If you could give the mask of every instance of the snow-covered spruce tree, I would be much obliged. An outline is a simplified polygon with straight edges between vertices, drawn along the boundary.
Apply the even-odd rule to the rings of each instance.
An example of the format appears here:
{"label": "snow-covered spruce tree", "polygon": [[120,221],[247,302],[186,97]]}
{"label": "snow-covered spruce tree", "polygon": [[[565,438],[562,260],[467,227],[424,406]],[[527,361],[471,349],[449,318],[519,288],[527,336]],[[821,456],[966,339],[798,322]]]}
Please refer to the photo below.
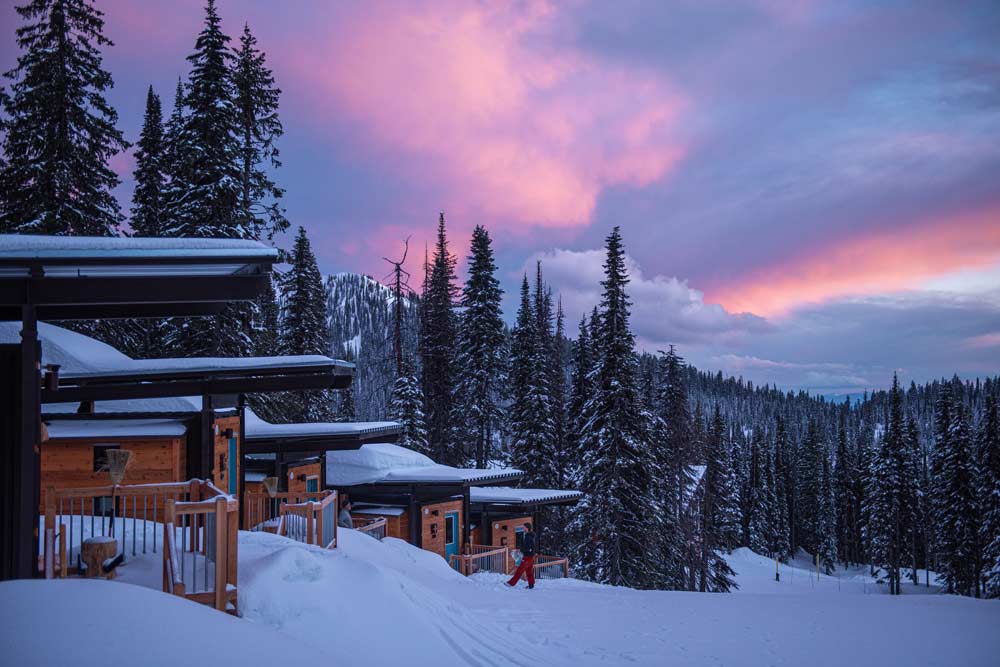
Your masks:
{"label": "snow-covered spruce tree", "polygon": [[819,425],[815,419],[809,419],[806,437],[802,444],[802,449],[797,470],[797,510],[798,528],[796,532],[798,536],[797,544],[813,554],[819,549],[822,540],[823,502],[823,463],[826,456],[826,446]]}
{"label": "snow-covered spruce tree", "polygon": [[693,542],[688,530],[692,527],[684,515],[693,478],[689,463],[692,430],[683,360],[672,345],[661,358],[661,382],[656,400],[659,409],[653,424],[654,449],[653,454],[659,479],[657,486],[658,502],[663,512],[659,534],[662,586],[671,589],[685,589],[690,587],[691,581],[689,574],[694,568],[687,547]]}
{"label": "snow-covered spruce tree", "polygon": [[0,208],[0,233],[113,236],[123,219],[118,202],[111,192],[120,181],[108,164],[110,158],[129,147],[117,127],[117,113],[104,97],[113,84],[112,76],[103,68],[100,48],[113,45],[103,34],[103,13],[86,0],[34,0],[15,9],[25,24],[16,29],[17,43],[22,52],[15,68],[4,75],[12,82],[3,100],[5,116],[3,138],[4,169],[0,173],[0,192],[5,193]]}
{"label": "snow-covered spruce tree", "polygon": [[493,447],[503,414],[500,403],[504,369],[506,361],[503,355],[505,335],[501,309],[502,290],[495,274],[497,269],[492,248],[492,242],[486,229],[477,225],[473,232],[468,267],[468,278],[462,291],[459,342],[459,362],[456,369],[458,378],[454,408],[456,412],[453,420],[460,435],[459,441],[472,448],[468,454],[478,468],[485,468],[494,457]]}
{"label": "snow-covered spruce tree", "polygon": [[534,299],[529,290],[527,276],[523,277],[521,291],[521,299],[511,343],[511,368],[508,375],[511,386],[511,404],[508,412],[511,465],[526,472],[525,485],[549,488],[554,484],[554,465],[552,408],[548,394],[547,355],[538,326],[547,326],[548,322],[542,323],[538,312],[545,299],[537,294],[545,287],[536,283]]}
{"label": "snow-covered spruce tree", "polygon": [[[569,342],[565,335],[565,318],[561,297],[557,303],[552,356],[550,385],[553,414],[554,483],[556,488],[574,488],[574,469],[576,465],[576,443],[570,440],[568,408],[569,393],[567,387],[567,362],[569,355]],[[546,522],[552,529],[549,533],[549,541],[556,553],[567,553],[572,544],[568,529],[571,513],[567,507],[554,507],[546,518]]]}
{"label": "snow-covered spruce tree", "polygon": [[789,521],[788,517],[791,503],[790,480],[791,472],[786,462],[788,457],[788,435],[785,431],[784,420],[778,417],[774,443],[773,478],[774,501],[771,519],[771,552],[781,560],[785,560],[791,553],[791,535],[788,527]]}
{"label": "snow-covered spruce tree", "polygon": [[628,278],[620,232],[617,226],[608,237],[600,316],[596,326],[591,329],[597,351],[594,394],[587,404],[582,446],[584,451],[582,489],[586,494],[574,519],[574,533],[584,538],[573,558],[584,577],[597,582],[649,589],[660,583],[657,540],[662,509],[652,489],[656,462],[651,445],[650,429],[651,415],[642,410],[636,375],[637,362],[634,339],[629,327],[630,301],[626,293]]}
{"label": "snow-covered spruce tree", "polygon": [[165,183],[163,164],[164,141],[162,112],[160,99],[150,85],[147,94],[143,124],[135,153],[136,168],[134,172],[135,188],[133,193],[130,225],[135,236],[156,237],[161,235],[162,228],[163,191]]}
{"label": "snow-covered spruce tree", "polygon": [[[253,323],[254,327],[253,338],[254,345],[253,354],[257,356],[273,356],[276,350],[280,350],[280,312],[274,285],[274,277],[271,276],[263,293],[258,296],[256,310],[258,314]],[[287,393],[268,392],[270,393],[249,394],[247,398],[250,406],[256,414],[265,420],[274,423],[279,423],[287,420],[289,397]]]}
{"label": "snow-covered spruce tree", "polygon": [[178,78],[175,90],[172,111],[164,125],[162,148],[161,167],[164,179],[161,195],[161,203],[159,235],[166,235],[167,230],[179,229],[180,225],[182,204],[188,193],[186,186],[185,166],[182,161],[183,157],[185,113],[184,89],[182,81]]}
{"label": "snow-covered spruce tree", "polygon": [[435,250],[428,269],[426,283],[421,302],[421,334],[420,349],[422,365],[422,388],[424,396],[429,445],[434,460],[441,464],[461,465],[465,462],[461,443],[456,444],[452,427],[453,397],[456,376],[457,318],[454,308],[458,291],[455,272],[456,260],[449,252],[443,212],[439,218]]}
{"label": "snow-covered spruce tree", "polygon": [[582,454],[580,447],[585,422],[584,411],[585,406],[593,394],[593,380],[594,362],[592,354],[590,334],[586,316],[582,316],[577,339],[572,345],[570,392],[567,410],[567,445],[573,449],[569,467],[569,478],[574,485],[579,483]]}
{"label": "snow-covered spruce tree", "polygon": [[[300,227],[290,254],[291,269],[281,277],[284,298],[279,348],[283,354],[296,355],[328,354],[329,335],[327,326],[325,292],[319,270],[304,228]],[[286,420],[294,422],[333,421],[333,398],[330,391],[291,391],[286,410]]]}
{"label": "snow-covered spruce tree", "polygon": [[824,452],[823,463],[820,529],[818,552],[821,565],[825,574],[832,574],[835,570],[837,558],[836,527],[836,510],[833,489],[833,476],[829,456]]}
{"label": "snow-covered spruce tree", "polygon": [[971,429],[968,412],[963,404],[953,398],[951,387],[946,387],[938,404],[940,410],[938,439],[936,453],[935,507],[937,530],[938,571],[945,581],[948,592],[970,596],[980,592],[976,569],[979,532],[975,488],[975,469],[972,454]]}
{"label": "snow-covered spruce tree", "polygon": [[403,369],[396,379],[394,384],[390,409],[390,418],[400,423],[403,428],[398,442],[402,446],[424,454],[430,454],[429,450],[425,420],[423,410],[424,400],[419,383],[413,372],[409,358],[404,356]]}
{"label": "snow-covered spruce tree", "polygon": [[706,469],[700,488],[699,539],[698,590],[704,592],[727,592],[733,587],[738,587],[734,579],[735,574],[721,553],[730,551],[739,542],[740,520],[726,434],[726,426],[717,403],[705,444]]}
{"label": "snow-covered spruce tree", "polygon": [[791,555],[792,551],[791,529],[794,503],[793,492],[794,487],[793,468],[790,462],[791,453],[789,440],[784,420],[780,415],[776,417],[775,440],[774,468],[775,490],[775,501],[774,520],[772,526],[772,533],[774,540],[774,552],[780,559],[784,560]]}
{"label": "snow-covered spruce tree", "polygon": [[268,239],[288,228],[289,223],[280,204],[284,190],[276,185],[269,173],[281,166],[276,140],[282,136],[283,128],[278,113],[280,91],[276,85],[272,72],[267,65],[265,55],[257,46],[257,41],[246,23],[234,56],[232,74],[237,120],[239,180],[238,223],[241,227],[241,238]]}
{"label": "snow-covered spruce tree", "polygon": [[217,12],[214,0],[207,0],[205,22],[195,44],[195,51],[187,57],[191,68],[184,99],[185,114],[173,147],[178,173],[172,175],[184,180],[170,192],[179,197],[166,203],[175,210],[176,223],[164,231],[167,236],[222,238],[255,238],[241,229],[238,213],[239,189],[237,122],[233,83],[230,68],[233,57],[228,45],[230,39],[221,29],[221,20]]}
{"label": "snow-covered spruce tree", "polygon": [[338,399],[336,413],[336,421],[341,422],[353,422],[357,421],[354,393],[350,386],[338,392]]}
{"label": "snow-covered spruce tree", "polygon": [[748,546],[755,552],[764,555],[771,555],[770,548],[773,539],[770,532],[772,508],[770,502],[771,491],[767,484],[767,466],[763,431],[758,428],[754,433],[751,443],[747,501]]}
{"label": "snow-covered spruce tree", "polygon": [[979,493],[982,521],[980,528],[980,543],[984,547],[983,558],[984,592],[987,597],[1000,597],[1000,411],[997,394],[992,392],[987,394],[984,411],[978,435],[979,485]]}
{"label": "snow-covered spruce tree", "polygon": [[854,462],[848,446],[848,434],[846,428],[844,415],[842,413],[839,425],[833,485],[834,501],[837,524],[836,529],[836,534],[838,549],[838,559],[847,566],[851,565],[856,554],[856,550],[853,544],[853,526],[856,519],[854,511],[853,494]]}

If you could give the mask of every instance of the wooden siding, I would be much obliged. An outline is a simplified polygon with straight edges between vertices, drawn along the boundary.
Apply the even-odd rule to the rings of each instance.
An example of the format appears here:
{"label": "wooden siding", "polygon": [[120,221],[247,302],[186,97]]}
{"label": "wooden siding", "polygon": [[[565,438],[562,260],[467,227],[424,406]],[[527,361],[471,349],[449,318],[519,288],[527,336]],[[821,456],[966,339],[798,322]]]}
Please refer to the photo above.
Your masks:
{"label": "wooden siding", "polygon": [[94,447],[98,445],[114,445],[133,452],[133,458],[124,480],[127,485],[175,482],[183,481],[185,469],[185,442],[183,438],[164,436],[165,437],[116,438],[50,439],[41,445],[41,490],[40,507],[44,508],[48,487],[60,489],[100,487],[111,483],[107,472],[95,472]]}
{"label": "wooden siding", "polygon": [[464,546],[464,517],[462,509],[463,503],[460,499],[446,502],[427,504],[423,504],[420,509],[421,521],[422,548],[445,557],[445,517],[447,513],[458,512],[458,553],[461,553]]}
{"label": "wooden siding", "polygon": [[491,546],[508,546],[512,548],[516,547],[516,529],[532,522],[532,518],[529,514],[528,516],[509,518],[502,520],[491,520],[492,534]]}
{"label": "wooden siding", "polygon": [[[239,416],[217,417],[214,422],[218,428],[218,432],[214,437],[212,464],[212,481],[214,485],[224,492],[229,492],[228,465],[229,447],[228,440],[223,434],[225,430],[231,428],[237,441],[236,446],[236,462],[235,477],[238,483],[241,474],[240,470],[241,466],[240,418]],[[236,488],[237,495],[240,489]]]}
{"label": "wooden siding", "polygon": [[309,464],[296,466],[289,466],[288,470],[289,476],[287,490],[291,493],[303,493],[307,492],[307,477],[315,477],[318,491],[320,488],[320,482],[321,468],[319,462]]}
{"label": "wooden siding", "polygon": [[386,536],[400,539],[410,542],[409,519],[408,511],[404,511],[400,516],[365,513],[353,513],[351,517],[359,519],[365,519],[386,518]]}

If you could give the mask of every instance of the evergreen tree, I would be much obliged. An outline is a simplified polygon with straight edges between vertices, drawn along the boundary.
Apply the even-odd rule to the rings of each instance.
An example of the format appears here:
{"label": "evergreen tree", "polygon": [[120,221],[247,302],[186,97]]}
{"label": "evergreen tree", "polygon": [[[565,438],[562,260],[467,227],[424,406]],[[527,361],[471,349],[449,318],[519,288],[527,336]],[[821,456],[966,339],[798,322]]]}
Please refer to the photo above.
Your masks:
{"label": "evergreen tree", "polygon": [[234,103],[234,90],[230,67],[233,57],[227,45],[231,39],[221,31],[221,20],[216,10],[215,0],[207,0],[205,24],[196,41],[195,50],[187,59],[191,65],[190,77],[185,91],[183,124],[172,141],[172,159],[176,161],[170,193],[174,196],[166,204],[172,208],[172,225],[164,231],[167,236],[222,238],[255,238],[249,231],[241,226],[239,216],[239,184],[237,126],[238,115]]}
{"label": "evergreen tree", "polygon": [[112,191],[120,181],[108,164],[111,157],[129,147],[116,125],[119,118],[104,96],[113,85],[112,76],[103,69],[100,48],[113,45],[103,34],[103,13],[86,0],[33,0],[15,9],[25,24],[16,30],[17,43],[22,51],[15,68],[4,75],[12,81],[9,92],[2,96],[5,115],[3,134],[4,167],[0,175],[1,209],[0,233],[113,236],[123,218]]}
{"label": "evergreen tree", "polygon": [[984,574],[984,592],[989,597],[1000,597],[1000,411],[996,393],[988,393],[978,437],[979,483],[979,495],[983,520],[980,529],[980,542],[984,549],[982,561]]}
{"label": "evergreen tree", "polygon": [[548,328],[550,323],[545,307],[544,286],[537,272],[534,296],[529,293],[526,275],[522,281],[521,300],[512,343],[511,374],[513,401],[509,412],[511,447],[511,465],[526,472],[525,481],[527,485],[549,488],[555,485],[555,452],[553,446],[554,425],[552,405],[549,394]]}
{"label": "evergreen tree", "polygon": [[451,422],[456,370],[454,357],[457,344],[457,318],[454,308],[457,292],[455,270],[456,261],[448,249],[443,212],[439,218],[436,247],[427,275],[425,288],[421,303],[421,316],[422,334],[420,344],[423,374],[422,379],[429,444],[434,459],[440,464],[464,465],[464,455],[459,446],[455,445]]}
{"label": "evergreen tree", "polygon": [[835,503],[833,489],[833,477],[831,469],[829,456],[824,452],[823,461],[822,478],[820,530],[818,549],[818,558],[825,573],[830,574],[834,573],[837,556]]}
{"label": "evergreen tree", "polygon": [[160,99],[150,85],[148,90],[143,125],[135,153],[136,167],[134,174],[136,185],[133,195],[130,225],[135,235],[146,237],[159,237],[162,231],[163,191],[165,184],[165,175],[163,169],[164,149],[163,123]]}
{"label": "evergreen tree", "polygon": [[477,468],[485,468],[494,457],[493,447],[502,414],[500,403],[500,393],[502,386],[504,331],[501,308],[502,289],[495,275],[497,270],[489,234],[482,226],[476,226],[472,237],[468,279],[463,289],[461,304],[463,309],[459,339],[458,389],[455,402],[456,414],[454,420],[462,434],[461,441],[472,445],[471,455]]}
{"label": "evergreen tree", "polygon": [[948,592],[966,595],[977,594],[979,585],[976,570],[978,531],[976,520],[975,472],[971,453],[971,430],[968,414],[963,405],[953,399],[951,387],[946,386],[938,403],[938,438],[935,455],[936,480],[934,506],[937,530],[937,566],[939,575],[943,577]]}
{"label": "evergreen tree", "polygon": [[164,181],[161,195],[160,218],[158,227],[159,235],[166,235],[167,230],[179,229],[181,224],[181,213],[178,204],[186,195],[186,185],[187,181],[183,160],[185,156],[184,134],[185,115],[183,82],[178,78],[175,90],[172,111],[164,126],[161,165]]}
{"label": "evergreen tree", "polygon": [[[258,297],[256,311],[259,315],[254,321],[253,344],[253,356],[270,356],[281,349],[280,330],[281,330],[280,313],[273,277],[269,277],[265,291]],[[268,392],[270,393],[249,394],[247,399],[252,411],[266,421],[278,423],[287,421],[289,395],[285,393]]]}
{"label": "evergreen tree", "polygon": [[774,467],[775,489],[775,505],[773,535],[775,542],[775,554],[783,560],[792,554],[792,533],[791,528],[794,516],[793,481],[793,468],[790,461],[791,454],[789,441],[784,419],[779,415],[776,419]]}
{"label": "evergreen tree", "polygon": [[[279,348],[284,355],[306,355],[329,354],[329,336],[326,312],[326,302],[322,279],[305,230],[300,227],[290,255],[291,269],[281,277],[284,302]],[[292,398],[287,405],[287,418],[295,422],[321,422],[334,420],[332,398],[329,391],[292,391]]]}
{"label": "evergreen tree", "polygon": [[284,190],[276,185],[269,172],[281,166],[276,140],[284,133],[278,114],[280,90],[276,87],[273,75],[266,63],[265,54],[257,48],[257,41],[251,32],[249,26],[245,25],[234,60],[232,75],[237,118],[239,181],[239,236],[246,238],[269,239],[288,228],[288,222],[280,205]]}
{"label": "evergreen tree", "polygon": [[390,409],[390,417],[402,425],[402,431],[399,441],[399,445],[426,455],[430,454],[423,410],[424,400],[419,383],[413,373],[408,357],[404,357],[403,372],[398,375],[394,384]]}
{"label": "evergreen tree", "polygon": [[584,453],[582,487],[586,495],[579,505],[575,522],[576,534],[583,537],[575,558],[582,575],[594,581],[647,589],[657,584],[658,556],[656,546],[660,529],[653,517],[664,512],[652,490],[655,459],[651,450],[650,425],[652,416],[643,411],[636,375],[637,362],[634,339],[629,327],[630,301],[626,293],[628,278],[620,232],[617,226],[608,238],[600,318],[592,332],[598,352],[594,394],[584,409],[587,417],[583,432]]}
{"label": "evergreen tree", "polygon": [[836,535],[838,559],[849,567],[856,553],[853,543],[853,526],[855,519],[853,497],[854,463],[848,447],[848,435],[846,429],[844,417],[842,413],[838,433],[833,485],[834,503],[836,518]]}
{"label": "evergreen tree", "polygon": [[816,420],[810,418],[806,438],[803,443],[797,474],[798,480],[796,486],[797,496],[798,544],[814,555],[819,550],[823,539],[823,468],[826,455],[826,446]]}
{"label": "evergreen tree", "polygon": [[754,552],[764,555],[770,555],[770,548],[773,538],[770,532],[771,518],[771,509],[769,501],[771,492],[767,485],[767,464],[765,460],[764,441],[764,436],[761,430],[757,429],[754,434],[751,443],[750,463],[747,500],[748,524],[747,544]]}
{"label": "evergreen tree", "polygon": [[734,587],[738,587],[734,579],[735,574],[721,553],[728,552],[738,543],[740,527],[739,509],[736,502],[736,492],[727,442],[725,424],[717,403],[707,438],[705,452],[706,466],[700,492],[701,508],[700,515],[699,566],[698,591],[727,592]]}
{"label": "evergreen tree", "polygon": [[339,404],[336,413],[336,421],[349,423],[357,421],[356,414],[356,408],[354,400],[354,394],[351,386],[339,391]]}
{"label": "evergreen tree", "polygon": [[570,394],[567,411],[568,426],[567,440],[573,451],[569,476],[574,484],[578,483],[580,472],[579,464],[583,453],[580,449],[585,423],[585,406],[593,394],[593,379],[594,361],[592,355],[590,334],[586,316],[581,318],[578,336],[572,347]]}

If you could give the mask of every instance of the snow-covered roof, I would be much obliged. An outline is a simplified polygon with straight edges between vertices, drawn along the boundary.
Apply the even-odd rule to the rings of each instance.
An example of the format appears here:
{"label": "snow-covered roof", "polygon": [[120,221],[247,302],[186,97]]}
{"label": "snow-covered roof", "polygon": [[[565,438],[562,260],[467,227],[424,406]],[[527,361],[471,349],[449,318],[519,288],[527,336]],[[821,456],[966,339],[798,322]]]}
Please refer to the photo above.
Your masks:
{"label": "snow-covered roof", "polygon": [[[187,275],[198,273],[204,275],[208,268],[196,262],[200,260],[213,264],[212,273],[233,273],[240,265],[230,268],[218,263],[229,258],[236,260],[277,261],[277,250],[256,241],[233,239],[50,236],[34,235],[0,235],[0,253],[5,259],[46,260],[64,263],[79,260],[88,262],[87,267],[73,267],[74,275],[115,275],[116,271],[124,275],[162,275],[170,272]],[[136,260],[157,260],[157,266],[135,265]],[[184,263],[174,267],[164,264],[172,259]],[[117,260],[125,260],[121,265],[107,266]],[[46,275],[53,275],[53,267],[46,267]],[[93,260],[105,260],[99,265],[92,265]],[[78,268],[83,274],[75,273]]]}
{"label": "snow-covered roof", "polygon": [[524,472],[511,468],[477,469],[456,468],[435,463],[429,457],[398,445],[385,443],[364,444],[359,450],[327,451],[327,483],[332,486],[349,486],[374,483],[431,483],[435,482],[452,483],[470,483],[520,477]]}
{"label": "snow-covered roof", "polygon": [[47,424],[48,439],[116,438],[161,436],[172,437],[184,436],[188,429],[182,420],[160,419],[117,420],[50,420]]}
{"label": "snow-covered roof", "polygon": [[351,514],[357,514],[387,516],[400,516],[406,511],[404,507],[396,506],[357,506],[352,504]]}
{"label": "snow-covered roof", "polygon": [[247,471],[243,474],[245,474],[245,482],[262,482],[267,476],[267,474],[262,472]]}
{"label": "snow-covered roof", "polygon": [[400,423],[387,421],[375,422],[329,422],[317,423],[273,424],[262,419],[248,408],[245,413],[245,436],[247,440],[283,438],[298,438],[332,436],[367,435],[397,433],[401,428]]}
{"label": "snow-covered roof", "polygon": [[497,487],[470,487],[470,503],[509,504],[545,504],[576,500],[583,496],[582,492],[574,490],[562,490],[527,488]]}
{"label": "snow-covered roof", "polygon": [[[338,361],[319,355],[271,357],[223,358],[210,357],[139,360],[133,359],[111,346],[88,336],[41,321],[38,325],[38,336],[42,344],[42,364],[56,364],[60,366],[60,377],[66,379],[86,379],[122,377],[135,374],[218,372],[224,370],[240,371],[255,368],[290,368],[323,365],[353,367],[349,362]],[[96,402],[95,411],[101,413],[137,413],[190,412],[200,411],[201,397],[177,397],[173,398],[137,399]],[[20,342],[21,322],[0,321],[0,344],[16,344]],[[45,404],[44,413],[74,413],[78,407],[76,403]]]}

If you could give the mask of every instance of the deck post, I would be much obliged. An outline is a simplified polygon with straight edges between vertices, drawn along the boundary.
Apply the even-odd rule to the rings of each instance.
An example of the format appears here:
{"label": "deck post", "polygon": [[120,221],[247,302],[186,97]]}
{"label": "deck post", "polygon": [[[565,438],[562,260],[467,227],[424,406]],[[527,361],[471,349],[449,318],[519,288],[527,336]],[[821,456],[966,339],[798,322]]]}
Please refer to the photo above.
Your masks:
{"label": "deck post", "polygon": [[215,498],[215,540],[216,544],[215,555],[215,608],[221,611],[226,611],[227,593],[227,571],[229,559],[228,554],[228,499],[222,495]]}

